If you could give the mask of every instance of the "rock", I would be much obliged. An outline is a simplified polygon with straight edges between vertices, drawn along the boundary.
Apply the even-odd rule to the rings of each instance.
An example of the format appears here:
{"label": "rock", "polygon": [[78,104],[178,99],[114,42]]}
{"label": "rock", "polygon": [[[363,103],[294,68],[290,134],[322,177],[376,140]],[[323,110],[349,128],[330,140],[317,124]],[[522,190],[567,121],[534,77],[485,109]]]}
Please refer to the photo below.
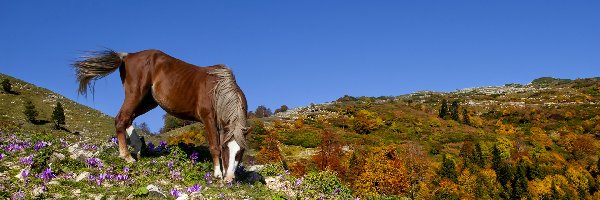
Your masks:
{"label": "rock", "polygon": [[248,167],[247,171],[253,171],[257,172],[261,170],[264,166],[265,165],[255,165]]}
{"label": "rock", "polygon": [[59,185],[61,184],[57,181],[55,180],[51,180],[53,181],[48,182],[48,185]]}
{"label": "rock", "polygon": [[39,186],[35,188],[34,188],[31,194],[32,194],[32,197],[36,198],[43,194],[46,190],[47,188],[44,186]]}
{"label": "rock", "polygon": [[98,200],[102,200],[104,196],[103,194],[100,194],[98,195],[93,199]]}
{"label": "rock", "polygon": [[203,200],[204,198],[202,194],[200,193],[202,192],[194,192],[189,195],[189,199],[196,200]]}
{"label": "rock", "polygon": [[81,194],[81,190],[79,189],[74,189],[74,191],[73,189],[71,193],[75,196],[79,196]]}
{"label": "rock", "polygon": [[181,193],[180,196],[175,200],[188,200],[189,199],[187,194],[185,193]]}
{"label": "rock", "polygon": [[55,163],[59,161],[61,161],[65,159],[65,155],[60,153],[54,152],[50,157],[49,161],[51,162],[49,163]]}
{"label": "rock", "polygon": [[146,189],[148,189],[148,197],[149,199],[158,198],[167,198],[167,196],[162,192],[160,190],[157,186],[151,184],[147,186]]}
{"label": "rock", "polygon": [[90,172],[82,172],[82,173],[78,175],[75,179],[76,182],[78,182],[86,178],[90,175]]}

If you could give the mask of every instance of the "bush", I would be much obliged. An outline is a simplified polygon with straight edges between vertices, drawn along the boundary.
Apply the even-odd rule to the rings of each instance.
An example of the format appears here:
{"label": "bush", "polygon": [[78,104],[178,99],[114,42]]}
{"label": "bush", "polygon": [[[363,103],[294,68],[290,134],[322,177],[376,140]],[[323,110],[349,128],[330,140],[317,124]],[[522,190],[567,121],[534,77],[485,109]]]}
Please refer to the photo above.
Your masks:
{"label": "bush", "polygon": [[257,155],[257,162],[262,164],[271,163],[275,163],[279,162],[283,160],[283,157],[280,150],[279,149],[278,144],[279,146],[279,142],[277,139],[277,135],[274,131],[270,131],[268,136],[267,137],[264,142],[264,144],[260,150]]}
{"label": "bush", "polygon": [[284,132],[280,132],[280,139],[283,144],[301,146],[307,148],[314,148],[318,146],[321,142],[319,134],[310,131],[302,130],[292,130],[294,131]]}
{"label": "bush", "polygon": [[168,143],[172,145],[176,145],[181,143],[192,146],[200,146],[206,143],[206,140],[203,134],[203,131],[198,129],[194,127],[193,126],[190,130],[179,135],[172,137],[168,140]]}
{"label": "bush", "polygon": [[264,176],[274,176],[281,175],[285,174],[285,170],[281,163],[273,163],[271,164],[267,164],[260,170],[260,174]]}
{"label": "bush", "polygon": [[361,134],[368,134],[372,131],[376,129],[380,126],[383,125],[383,119],[378,116],[374,113],[367,110],[361,110],[357,112],[355,116],[351,118],[352,124],[352,128],[356,133]]}
{"label": "bush", "polygon": [[343,184],[341,180],[337,177],[335,173],[328,171],[323,171],[319,172],[312,172],[308,173],[302,182],[301,189],[302,193],[297,195],[299,199],[309,198],[313,199],[317,197],[330,197],[333,199],[352,199],[351,191],[347,186]]}

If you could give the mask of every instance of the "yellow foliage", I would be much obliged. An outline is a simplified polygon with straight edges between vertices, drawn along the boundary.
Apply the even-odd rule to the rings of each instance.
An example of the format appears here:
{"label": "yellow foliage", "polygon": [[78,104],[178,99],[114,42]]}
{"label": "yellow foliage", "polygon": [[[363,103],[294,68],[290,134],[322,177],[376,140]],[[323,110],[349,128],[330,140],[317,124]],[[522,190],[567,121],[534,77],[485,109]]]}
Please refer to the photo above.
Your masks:
{"label": "yellow foliage", "polygon": [[395,145],[385,147],[375,148],[366,155],[364,159],[365,163],[362,171],[354,182],[355,194],[361,196],[370,196],[377,197],[382,194],[391,195],[399,195],[408,191],[409,186],[409,182],[406,176],[407,170],[397,154]]}
{"label": "yellow foliage", "polygon": [[475,199],[476,179],[477,177],[470,172],[468,168],[467,168],[462,171],[462,172],[460,176],[458,177],[458,181],[460,190],[459,194],[460,194],[461,199]]}
{"label": "yellow foliage", "polygon": [[294,127],[297,129],[301,129],[304,125],[304,118],[298,117],[300,118],[297,118],[294,122]]}
{"label": "yellow foliage", "polygon": [[502,135],[514,135],[516,134],[516,130],[514,126],[510,124],[498,123],[497,122],[497,126],[496,133]]}
{"label": "yellow foliage", "polygon": [[383,125],[383,121],[381,117],[377,116],[375,113],[362,109],[364,110],[359,110],[356,114],[356,115],[351,117],[352,125],[352,129],[358,133],[361,134],[367,134],[374,130],[380,126]]}
{"label": "yellow foliage", "polygon": [[549,147],[552,145],[552,141],[549,136],[548,136],[544,130],[538,127],[532,127],[531,130],[530,130],[532,134],[531,137],[532,140],[538,144],[535,145],[540,145],[545,148]]}
{"label": "yellow foliage", "polygon": [[195,146],[199,146],[205,144],[206,140],[204,136],[202,131],[193,128],[188,131],[176,136],[170,138],[169,137],[168,144],[172,145],[176,145],[180,143],[182,143]]}

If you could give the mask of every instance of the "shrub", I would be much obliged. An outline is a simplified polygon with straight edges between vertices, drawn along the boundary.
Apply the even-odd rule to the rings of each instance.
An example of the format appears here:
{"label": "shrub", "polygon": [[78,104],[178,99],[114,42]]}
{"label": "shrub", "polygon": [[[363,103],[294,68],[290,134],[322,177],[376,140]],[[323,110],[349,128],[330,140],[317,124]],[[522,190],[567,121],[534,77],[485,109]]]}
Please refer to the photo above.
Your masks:
{"label": "shrub", "polygon": [[299,199],[311,198],[322,197],[329,197],[333,199],[352,199],[351,191],[347,186],[343,184],[341,180],[337,177],[335,173],[328,171],[323,171],[319,172],[312,172],[308,173],[302,182],[300,186],[303,192],[298,195]]}
{"label": "shrub", "polygon": [[285,170],[281,163],[270,163],[270,164],[263,165],[265,166],[260,170],[261,175],[266,176],[274,176],[281,175],[285,174]]}
{"label": "shrub", "polygon": [[364,166],[361,168],[358,176],[354,182],[353,188],[355,189],[355,194],[362,196],[380,197],[378,195],[399,195],[408,191],[409,187],[409,179],[406,177],[407,171],[402,160],[397,151],[397,147],[394,145],[374,148],[363,158],[358,158],[355,160],[364,160]]}
{"label": "shrub", "polygon": [[380,126],[383,125],[383,120],[378,115],[377,117],[375,113],[365,110],[359,110],[355,116],[351,118],[352,125],[352,129],[357,133],[362,134],[368,134],[372,131],[376,129]]}
{"label": "shrub", "polygon": [[280,139],[283,144],[301,146],[307,148],[314,148],[318,146],[321,142],[319,134],[310,131],[302,130],[290,130],[292,131],[284,132],[280,132]]}
{"label": "shrub", "polygon": [[200,146],[206,143],[206,140],[203,134],[203,131],[198,129],[194,127],[193,126],[190,130],[179,135],[172,137],[168,140],[168,143],[172,145],[176,145],[181,143],[193,146]]}

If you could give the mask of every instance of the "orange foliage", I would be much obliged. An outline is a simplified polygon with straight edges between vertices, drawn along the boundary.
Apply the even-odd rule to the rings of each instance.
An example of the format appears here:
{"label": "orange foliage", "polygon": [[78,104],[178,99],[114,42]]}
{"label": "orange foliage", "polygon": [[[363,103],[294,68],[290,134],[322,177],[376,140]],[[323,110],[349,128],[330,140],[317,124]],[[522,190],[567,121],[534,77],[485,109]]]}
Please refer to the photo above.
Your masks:
{"label": "orange foliage", "polygon": [[339,136],[335,132],[327,130],[323,130],[321,134],[321,142],[319,146],[318,145],[318,150],[317,154],[313,156],[313,160],[317,165],[320,170],[330,170],[338,172],[338,175],[342,176],[345,174],[345,170],[340,162],[340,157],[343,155],[342,146],[339,141]]}
{"label": "orange foliage", "polygon": [[278,145],[279,145],[278,137],[276,132],[271,130],[268,130],[268,134],[263,143],[264,144],[261,148],[257,155],[257,162],[261,164],[272,163],[277,163],[282,161],[283,157],[280,150],[279,149]]}
{"label": "orange foliage", "polygon": [[289,170],[291,175],[296,177],[300,177],[306,174],[306,163],[310,162],[306,160],[302,160],[300,161],[294,162],[288,165]]}

